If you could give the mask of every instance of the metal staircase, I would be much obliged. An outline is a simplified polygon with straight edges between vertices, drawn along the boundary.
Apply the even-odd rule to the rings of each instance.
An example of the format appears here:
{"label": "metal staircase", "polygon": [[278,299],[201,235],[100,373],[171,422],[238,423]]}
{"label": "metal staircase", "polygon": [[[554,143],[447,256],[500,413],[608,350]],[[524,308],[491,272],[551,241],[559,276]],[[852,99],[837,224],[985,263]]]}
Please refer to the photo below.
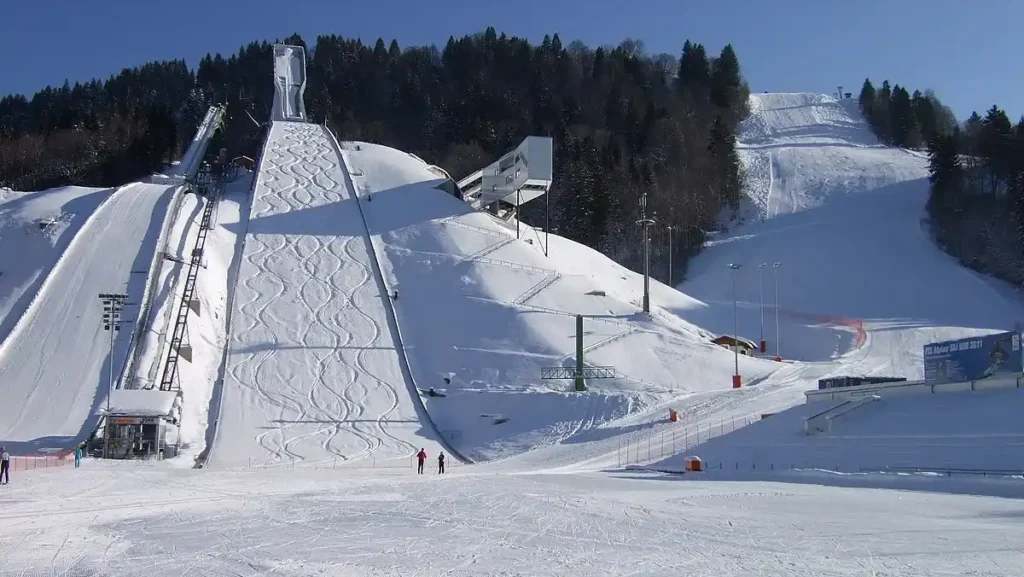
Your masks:
{"label": "metal staircase", "polygon": [[212,216],[223,185],[219,182],[211,187],[209,181],[201,182],[199,192],[208,192],[196,240],[186,274],[185,281],[169,345],[167,357],[159,387],[163,391],[176,390],[180,388],[176,382],[179,357],[184,356],[187,361],[191,361],[191,346],[185,343],[188,317],[194,303],[197,277],[202,264],[203,253],[207,235],[212,225]]}

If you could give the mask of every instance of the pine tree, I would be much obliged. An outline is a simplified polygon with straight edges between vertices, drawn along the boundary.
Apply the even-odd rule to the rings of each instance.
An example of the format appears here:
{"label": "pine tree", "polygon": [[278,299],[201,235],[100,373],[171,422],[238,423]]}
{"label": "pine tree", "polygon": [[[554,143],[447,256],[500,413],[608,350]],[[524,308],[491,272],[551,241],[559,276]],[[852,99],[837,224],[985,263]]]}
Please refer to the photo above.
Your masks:
{"label": "pine tree", "polygon": [[889,131],[890,143],[899,147],[910,147],[917,133],[916,122],[910,96],[903,87],[896,85],[892,91],[889,103]]}
{"label": "pine tree", "polygon": [[711,98],[714,105],[723,109],[731,109],[739,105],[740,90],[742,83],[738,58],[731,44],[727,44],[722,50],[712,69],[710,84],[711,84]]}
{"label": "pine tree", "polygon": [[679,63],[679,70],[677,76],[677,89],[681,92],[688,92],[701,101],[707,97],[711,81],[710,67],[705,48],[700,44],[686,40]]}
{"label": "pine tree", "polygon": [[951,135],[938,135],[928,143],[929,163],[929,181],[931,185],[929,201],[927,207],[935,234],[940,243],[947,244],[955,233],[953,225],[961,212],[958,199],[963,187],[963,168],[961,164],[957,141],[959,137],[958,132]]}
{"label": "pine tree", "polygon": [[987,172],[989,192],[993,195],[998,194],[1001,188],[1009,182],[1011,174],[1012,155],[1013,127],[1005,112],[994,105],[987,113],[982,123],[981,138],[981,152],[984,157]]}
{"label": "pine tree", "polygon": [[875,123],[873,119],[874,107],[877,96],[875,88],[869,78],[866,78],[862,86],[858,99],[858,104],[862,113],[871,125],[875,127]]}

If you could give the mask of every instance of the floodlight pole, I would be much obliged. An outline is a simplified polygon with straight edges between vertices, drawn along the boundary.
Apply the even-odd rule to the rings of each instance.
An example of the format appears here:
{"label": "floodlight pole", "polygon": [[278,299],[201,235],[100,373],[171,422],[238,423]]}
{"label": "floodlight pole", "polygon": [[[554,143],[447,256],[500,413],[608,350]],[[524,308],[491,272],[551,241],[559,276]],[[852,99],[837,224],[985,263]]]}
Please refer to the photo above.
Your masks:
{"label": "floodlight pole", "polygon": [[549,255],[549,241],[550,219],[550,190],[545,190],[545,242],[544,253],[547,258]]}
{"label": "floodlight pole", "polygon": [[646,217],[647,197],[646,192],[641,195],[640,202],[641,218],[635,222],[643,227],[644,265],[644,289],[642,307],[644,313],[650,313],[650,297],[649,282],[650,262],[649,253],[649,227],[655,223],[655,219]]}
{"label": "floodlight pole", "polygon": [[740,269],[743,265],[731,263],[727,266],[732,272],[733,291],[734,303],[734,343],[733,341],[735,370],[733,377],[733,388],[740,388],[742,383],[741,377],[738,368],[738,303],[736,276],[736,271]]}
{"label": "floodlight pole", "polygon": [[517,189],[516,193],[517,197],[516,210],[515,216],[516,215],[517,226],[516,230],[517,234],[517,240],[520,239],[520,227],[521,205],[521,194],[520,189]]}
{"label": "floodlight pole", "polygon": [[777,331],[776,344],[776,356],[775,358],[776,362],[781,362],[780,346],[781,336],[780,338],[781,333],[779,321],[779,304],[778,281],[777,272],[782,263],[776,261],[773,265],[774,280],[775,288],[775,302],[776,324]]}
{"label": "floodlight pole", "polygon": [[98,295],[102,305],[102,325],[104,330],[108,332],[109,339],[108,344],[109,348],[108,367],[108,391],[106,401],[106,409],[104,421],[104,459],[109,457],[111,398],[114,382],[114,361],[113,357],[115,334],[120,328],[121,318],[124,302],[128,295],[117,293],[102,293]]}
{"label": "floodlight pole", "polygon": [[763,281],[763,272],[767,264],[762,262],[759,266],[759,280],[760,302],[760,330],[759,351],[762,353],[766,352],[766,344],[764,336],[764,304]]}
{"label": "floodlight pole", "polygon": [[669,241],[668,262],[668,283],[670,287],[674,286],[674,282],[672,272],[672,267],[673,263],[672,256],[673,235],[672,234],[673,228],[670,224],[667,228],[668,232]]}

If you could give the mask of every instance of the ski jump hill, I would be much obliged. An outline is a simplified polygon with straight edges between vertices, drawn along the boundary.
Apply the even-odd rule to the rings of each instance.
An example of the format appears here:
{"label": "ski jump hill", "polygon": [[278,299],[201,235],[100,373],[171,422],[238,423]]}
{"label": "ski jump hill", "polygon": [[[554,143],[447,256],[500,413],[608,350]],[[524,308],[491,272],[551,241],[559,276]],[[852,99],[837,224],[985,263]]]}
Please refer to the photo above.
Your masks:
{"label": "ski jump hill", "polygon": [[[466,460],[493,459],[565,441],[629,415],[643,413],[662,420],[669,403],[694,392],[728,389],[732,354],[710,342],[711,335],[673,314],[667,307],[684,308],[694,301],[653,281],[654,315],[643,315],[639,306],[643,278],[588,248],[526,226],[479,211],[461,198],[450,176],[411,154],[375,144],[337,141],[326,128],[305,121],[293,96],[302,92],[304,74],[298,52],[275,47],[276,110],[259,165],[231,312],[227,355],[208,459],[210,467],[291,464],[403,465],[420,448],[449,451]],[[542,368],[572,365],[576,314],[586,316],[584,343],[588,364],[610,368],[613,378],[589,381],[587,395],[571,392],[572,380],[542,380]],[[752,377],[765,377],[778,367],[772,361],[743,358],[742,366]]]}
{"label": "ski jump hill", "polygon": [[[195,174],[216,126],[220,108],[211,108],[181,161],[163,175],[112,190],[72,187],[34,193],[0,193],[0,255],[4,269],[0,275],[0,410],[0,442],[13,454],[37,453],[42,450],[66,450],[89,437],[98,424],[100,407],[105,400],[111,362],[117,386],[134,345],[134,324],[138,322],[149,286],[155,281],[161,260],[157,257],[172,206],[181,200],[184,180]],[[129,323],[115,338],[112,352],[102,321],[101,293],[127,293],[128,302],[122,318]]]}

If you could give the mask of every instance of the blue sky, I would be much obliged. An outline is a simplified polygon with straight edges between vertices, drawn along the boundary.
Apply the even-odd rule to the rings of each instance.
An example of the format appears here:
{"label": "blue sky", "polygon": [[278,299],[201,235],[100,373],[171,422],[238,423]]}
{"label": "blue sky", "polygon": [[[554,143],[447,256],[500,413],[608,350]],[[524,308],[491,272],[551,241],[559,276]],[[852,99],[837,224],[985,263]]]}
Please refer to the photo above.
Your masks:
{"label": "blue sky", "polygon": [[865,76],[879,82],[886,77],[909,88],[932,88],[960,117],[998,103],[1015,117],[1024,112],[1019,99],[1024,90],[1024,71],[1018,59],[1024,52],[1024,37],[1013,30],[1024,20],[1024,0],[564,0],[394,0],[372,1],[318,0],[183,0],[161,3],[150,0],[19,0],[4,2],[0,36],[8,48],[0,53],[0,93],[31,93],[45,85],[101,77],[153,59],[185,58],[191,67],[207,52],[232,53],[249,40],[282,38],[296,31],[312,42],[318,34],[332,33],[369,40],[398,38],[400,45],[444,44],[448,36],[475,33],[492,24],[500,31],[539,41],[545,33],[558,32],[564,43],[578,38],[591,46],[617,43],[625,37],[642,38],[649,53],[667,52],[678,54],[685,38],[701,42],[713,53],[732,42],[752,91],[801,91],[834,92],[837,84],[856,94]]}

